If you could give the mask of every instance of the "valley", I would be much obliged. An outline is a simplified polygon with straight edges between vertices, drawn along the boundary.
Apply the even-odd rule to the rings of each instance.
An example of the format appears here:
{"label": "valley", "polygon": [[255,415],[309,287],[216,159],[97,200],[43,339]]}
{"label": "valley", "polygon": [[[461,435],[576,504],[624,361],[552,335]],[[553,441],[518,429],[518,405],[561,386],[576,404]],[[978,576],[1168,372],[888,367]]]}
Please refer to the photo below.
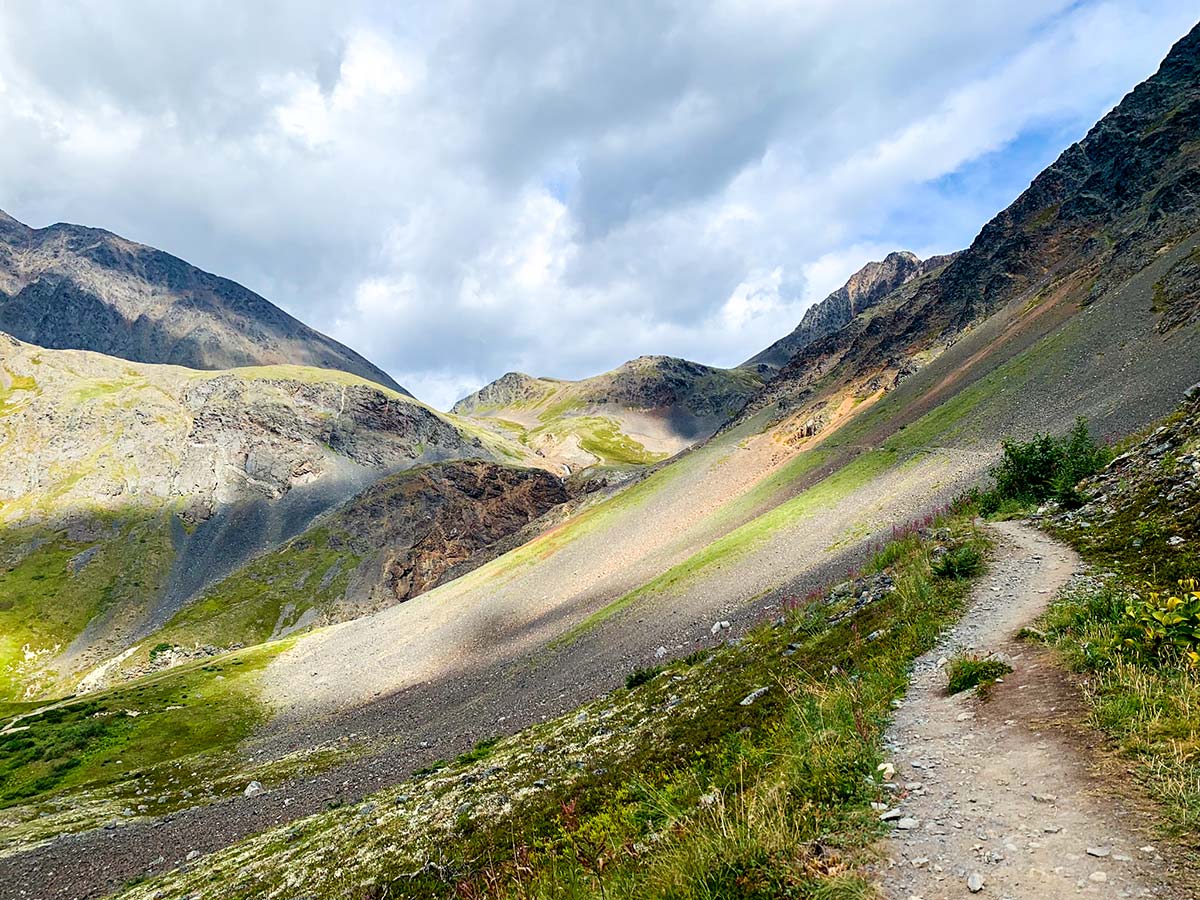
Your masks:
{"label": "valley", "polygon": [[[998,734],[1026,758],[1045,751],[1025,722],[996,721],[1021,684],[1066,706],[1077,746],[1054,757],[1064,783],[1083,785],[1098,753],[1120,760],[1134,779],[1119,789],[1160,851],[1129,858],[1113,884],[1182,899],[1196,882],[1197,721],[1190,704],[1196,677],[1169,648],[1142,652],[1121,625],[1144,584],[1183,593],[1196,572],[1200,200],[1200,28],[958,253],[925,259],[901,250],[869,264],[807,313],[794,331],[730,370],[667,356],[641,356],[599,376],[571,381],[510,372],[440,412],[410,395],[380,369],[244,288],[107,232],[67,225],[35,230],[0,217],[0,631],[0,897],[275,897],[936,896],[950,878],[958,897],[974,875],[1020,898],[1093,885],[1082,830],[1134,842],[1095,804],[1063,811],[1066,831],[1015,835],[1042,801],[999,810],[972,841],[934,833],[958,813],[949,785],[902,767],[931,754],[951,769],[984,765],[952,748]],[[1045,496],[981,496],[1020,449],[1082,421],[1085,436],[1119,452]],[[1015,676],[967,696],[945,694],[942,655],[1001,649]],[[1059,853],[1082,853],[1066,874],[1022,876]],[[1026,789],[1035,762],[993,776]],[[1136,706],[1165,711],[1168,744]]]}

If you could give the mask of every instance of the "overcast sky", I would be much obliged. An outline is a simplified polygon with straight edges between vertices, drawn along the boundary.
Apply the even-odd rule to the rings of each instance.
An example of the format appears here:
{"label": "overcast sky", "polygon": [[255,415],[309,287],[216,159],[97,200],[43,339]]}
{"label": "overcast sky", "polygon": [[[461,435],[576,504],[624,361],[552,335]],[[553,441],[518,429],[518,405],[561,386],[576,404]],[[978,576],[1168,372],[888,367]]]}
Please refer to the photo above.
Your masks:
{"label": "overcast sky", "polygon": [[735,365],[794,327],[801,314],[867,260],[901,247],[926,255],[960,248],[1037,173],[1155,67],[1198,15],[1193,2],[798,0],[794,2],[588,2],[286,3],[89,3],[7,3],[0,11],[0,207],[34,227],[65,221],[104,227],[241,282],[374,360],[420,397],[440,407],[510,369],[571,378],[595,374],[643,353],[668,353],[719,365]]}

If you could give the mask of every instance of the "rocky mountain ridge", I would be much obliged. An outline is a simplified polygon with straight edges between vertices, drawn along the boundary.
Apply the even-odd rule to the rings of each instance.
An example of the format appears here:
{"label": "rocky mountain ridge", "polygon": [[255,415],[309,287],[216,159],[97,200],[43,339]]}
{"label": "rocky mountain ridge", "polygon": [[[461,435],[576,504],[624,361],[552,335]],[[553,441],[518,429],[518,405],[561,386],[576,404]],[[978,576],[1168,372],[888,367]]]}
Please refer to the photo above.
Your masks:
{"label": "rocky mountain ridge", "polygon": [[917,277],[940,268],[953,258],[955,254],[935,256],[923,261],[910,251],[895,251],[887,255],[883,260],[868,262],[847,280],[845,284],[807,310],[795,330],[743,363],[741,367],[755,370],[768,377],[786,364],[800,351],[811,343],[839,330],[860,314],[873,307],[890,294]]}
{"label": "rocky mountain ridge", "polygon": [[36,691],[125,648],[139,634],[163,624],[202,589],[256,555],[304,531],[315,518],[390,473],[427,461],[508,459],[519,454],[498,439],[447,418],[410,398],[348,373],[291,366],[263,367],[214,372],[131,362],[87,351],[47,350],[0,334],[0,595],[0,693],[8,683]]}
{"label": "rocky mountain ridge", "polygon": [[0,330],[22,340],[51,349],[85,349],[139,362],[174,364],[196,369],[224,369],[257,365],[290,364],[342,370],[402,393],[407,393],[390,376],[352,350],[300,322],[259,295],[237,283],[206,272],[164,252],[125,239],[102,229],[60,223],[36,230],[0,211]]}
{"label": "rocky mountain ridge", "polygon": [[1141,317],[1140,302],[1155,313],[1154,331],[1164,335],[1200,319],[1200,300],[1189,275],[1197,270],[1195,242],[1200,229],[1200,147],[1193,138],[1200,127],[1200,26],[1176,43],[1158,70],[1038,176],[1014,202],[984,226],[969,248],[954,256],[943,268],[906,282],[843,327],[800,348],[763,393],[747,406],[746,415],[763,408],[801,411],[834,381],[861,398],[895,387],[997,312],[1004,311],[1005,324],[995,326],[992,347],[978,349],[997,361],[1017,353],[1085,308],[1107,304],[1106,316],[1130,321]]}

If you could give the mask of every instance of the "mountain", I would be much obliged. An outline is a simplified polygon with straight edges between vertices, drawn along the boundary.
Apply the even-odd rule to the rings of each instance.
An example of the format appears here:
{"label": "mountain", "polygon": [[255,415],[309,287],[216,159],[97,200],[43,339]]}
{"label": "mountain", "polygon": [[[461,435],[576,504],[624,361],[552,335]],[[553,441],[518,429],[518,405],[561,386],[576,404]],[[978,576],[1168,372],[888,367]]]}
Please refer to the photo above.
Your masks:
{"label": "mountain", "polygon": [[473,459],[425,464],[385,477],[322,518],[303,533],[257,557],[206,588],[130,652],[86,677],[83,686],[89,690],[142,673],[157,671],[216,654],[220,649],[256,644],[362,616],[412,598],[489,560],[533,535],[524,533],[538,520],[570,499],[562,482],[547,471]]}
{"label": "mountain", "polygon": [[953,255],[936,256],[924,261],[908,250],[889,253],[882,261],[869,262],[848,279],[846,283],[807,311],[794,331],[774,343],[742,364],[741,368],[751,369],[768,376],[786,364],[797,353],[812,342],[838,331],[856,317],[911,280],[945,265]]}
{"label": "mountain", "polygon": [[331,370],[283,366],[206,371],[131,362],[87,351],[43,349],[0,334],[0,612],[0,695],[18,687],[31,696],[125,646],[139,634],[164,623],[207,585],[258,554],[304,531],[316,517],[391,473],[420,464],[452,459],[509,460],[521,455],[496,437],[442,415],[405,396],[357,376]]}
{"label": "mountain", "polygon": [[[550,817],[534,836],[557,835],[569,853],[570,877],[589,891],[617,865],[651,873],[661,891],[677,891],[679,854],[668,848],[663,868],[646,869],[645,848],[687,837],[663,826],[662,796],[623,789],[605,778],[654,754],[654,776],[685,791],[669,803],[712,825],[687,890],[779,894],[779,882],[756,881],[764,858],[795,861],[801,894],[816,871],[847,874],[824,837],[775,828],[773,844],[730,868],[714,889],[712,859],[727,860],[730,816],[774,822],[793,809],[809,824],[844,820],[829,798],[856,797],[856,821],[872,821],[864,774],[878,786],[882,723],[905,688],[909,662],[875,656],[887,647],[915,655],[936,644],[940,615],[957,615],[972,554],[961,553],[975,517],[955,500],[986,481],[1006,439],[1066,430],[1081,415],[1099,437],[1123,437],[1169,411],[1200,375],[1200,263],[1200,28],[1173,48],[1163,65],[990,223],[962,254],[883,293],[836,330],[808,341],[763,388],[754,372],[727,373],[654,357],[579,383],[511,375],[463,402],[444,424],[474,438],[486,462],[520,461],[543,428],[550,453],[598,439],[597,452],[633,437],[634,417],[653,410],[666,433],[672,408],[709,413],[718,430],[615,490],[557,506],[484,549],[484,555],[530,538],[455,579],[447,569],[427,591],[352,620],[192,662],[31,714],[31,705],[11,705],[4,738],[17,761],[5,776],[5,865],[15,889],[92,896],[189,863],[187,847],[206,854],[276,822],[287,828],[187,870],[183,891],[225,896],[232,878],[246,897],[273,891],[415,893],[428,884],[485,893],[499,876],[528,891],[526,845],[503,828],[487,843],[495,819],[543,803]],[[20,546],[39,563],[20,568],[25,597],[107,571],[67,529],[60,538],[33,533]],[[790,740],[796,727],[816,749],[787,765],[817,781],[779,794],[777,779],[750,777],[766,806],[731,803],[741,761],[778,759],[774,746],[748,744],[755,726]],[[280,598],[290,585],[313,608],[326,608],[316,561],[245,572]],[[1196,451],[1189,436],[1162,449],[1162,479],[1130,481],[1133,499],[1167,486],[1190,503],[1195,480],[1183,467]],[[1176,508],[1159,510],[1153,536],[1136,511],[1117,510],[1121,532],[1183,557],[1188,533],[1165,530]],[[77,595],[100,598],[107,583],[125,591],[153,567],[155,543],[123,528],[125,575]],[[708,745],[733,749],[729,776],[676,770]],[[404,551],[411,539],[370,516],[363,547],[397,539],[401,574],[421,570]],[[518,747],[492,739],[564,714],[616,688],[607,702],[581,709]],[[45,460],[30,467],[29,482],[50,497],[74,483]],[[22,403],[42,377],[26,359],[0,403]],[[623,712],[646,698],[663,730],[633,734]],[[380,853],[360,855],[357,875],[344,875],[357,839],[377,834]],[[63,419],[54,431],[76,440],[66,398],[38,412]],[[332,845],[307,816],[320,811],[349,840]],[[1031,535],[1022,572],[1054,564]],[[256,629],[292,622],[251,601]],[[612,842],[592,838],[624,823],[646,829]],[[152,880],[129,889],[141,898],[174,888]],[[1124,617],[1124,607],[1109,603],[1079,612],[1079,624],[1098,611]],[[62,604],[34,609],[38,628],[55,621]],[[1085,491],[1088,525],[1108,501]],[[843,792],[829,776],[834,769],[854,782]],[[75,750],[90,728],[104,736]],[[868,694],[879,711],[858,715]],[[398,787],[420,765],[419,784]],[[840,597],[832,613],[815,601]],[[28,614],[3,624],[27,629]]]}
{"label": "mountain", "polygon": [[98,229],[60,223],[39,229],[30,228],[0,211],[0,329],[23,341],[54,349],[87,349],[139,362],[174,364],[205,370],[261,365],[290,364],[339,370],[358,375],[401,393],[407,393],[390,376],[347,347],[301,323],[259,295],[234,282],[203,271],[171,255]]}
{"label": "mountain", "polygon": [[[894,384],[1007,305],[1005,342],[1018,351],[1084,309],[1104,309],[1113,338],[1135,336],[1144,326],[1141,311],[1153,312],[1150,329],[1167,335],[1200,319],[1198,231],[1200,227],[1200,145],[1194,140],[1200,125],[1200,31],[1194,30],[1173,48],[1156,74],[1127,95],[1123,101],[1036,178],[1014,203],[986,224],[970,246],[932,276],[900,287],[840,330],[805,345],[794,354],[758,405],[779,400],[794,406],[833,372],[866,390]],[[1179,361],[1163,360],[1168,368]]]}
{"label": "mountain", "polygon": [[639,465],[662,460],[706,437],[731,418],[761,386],[761,380],[750,372],[720,369],[672,357],[644,356],[630,361],[609,372],[579,381],[539,378],[512,371],[455,404],[452,412],[502,429],[542,456],[569,471],[596,465]]}

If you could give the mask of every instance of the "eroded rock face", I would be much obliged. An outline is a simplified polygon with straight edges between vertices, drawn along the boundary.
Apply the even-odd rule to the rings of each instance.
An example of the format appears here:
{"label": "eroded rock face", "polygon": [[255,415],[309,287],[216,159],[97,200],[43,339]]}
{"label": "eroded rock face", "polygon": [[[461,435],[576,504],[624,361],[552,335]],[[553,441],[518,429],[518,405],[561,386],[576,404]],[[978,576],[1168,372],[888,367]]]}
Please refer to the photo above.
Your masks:
{"label": "eroded rock face", "polygon": [[85,349],[140,362],[176,364],[199,369],[220,369],[255,365],[294,364],[346,371],[398,391],[404,390],[387,374],[350,349],[294,319],[262,297],[232,281],[207,273],[169,254],[127,240],[104,230],[60,223],[41,229],[30,228],[0,211],[0,330],[28,342],[55,349]]}
{"label": "eroded rock face", "polygon": [[8,502],[4,521],[27,521],[54,516],[66,509],[178,503],[186,522],[201,522],[220,507],[256,499],[277,500],[296,487],[357,469],[387,472],[421,460],[488,456],[481,445],[432,411],[404,397],[351,377],[313,381],[314,370],[284,368],[211,374],[170,367],[135,365],[97,354],[46,350],[5,338],[0,343],[0,387],[5,397],[3,415],[10,450],[0,458],[0,499]]}
{"label": "eroded rock face", "polygon": [[436,586],[447,571],[517,531],[569,498],[562,481],[545,471],[463,460],[421,467],[388,478],[367,489],[337,513],[329,527],[345,532],[349,546],[366,557],[348,591],[352,602],[377,607],[408,599]]}

